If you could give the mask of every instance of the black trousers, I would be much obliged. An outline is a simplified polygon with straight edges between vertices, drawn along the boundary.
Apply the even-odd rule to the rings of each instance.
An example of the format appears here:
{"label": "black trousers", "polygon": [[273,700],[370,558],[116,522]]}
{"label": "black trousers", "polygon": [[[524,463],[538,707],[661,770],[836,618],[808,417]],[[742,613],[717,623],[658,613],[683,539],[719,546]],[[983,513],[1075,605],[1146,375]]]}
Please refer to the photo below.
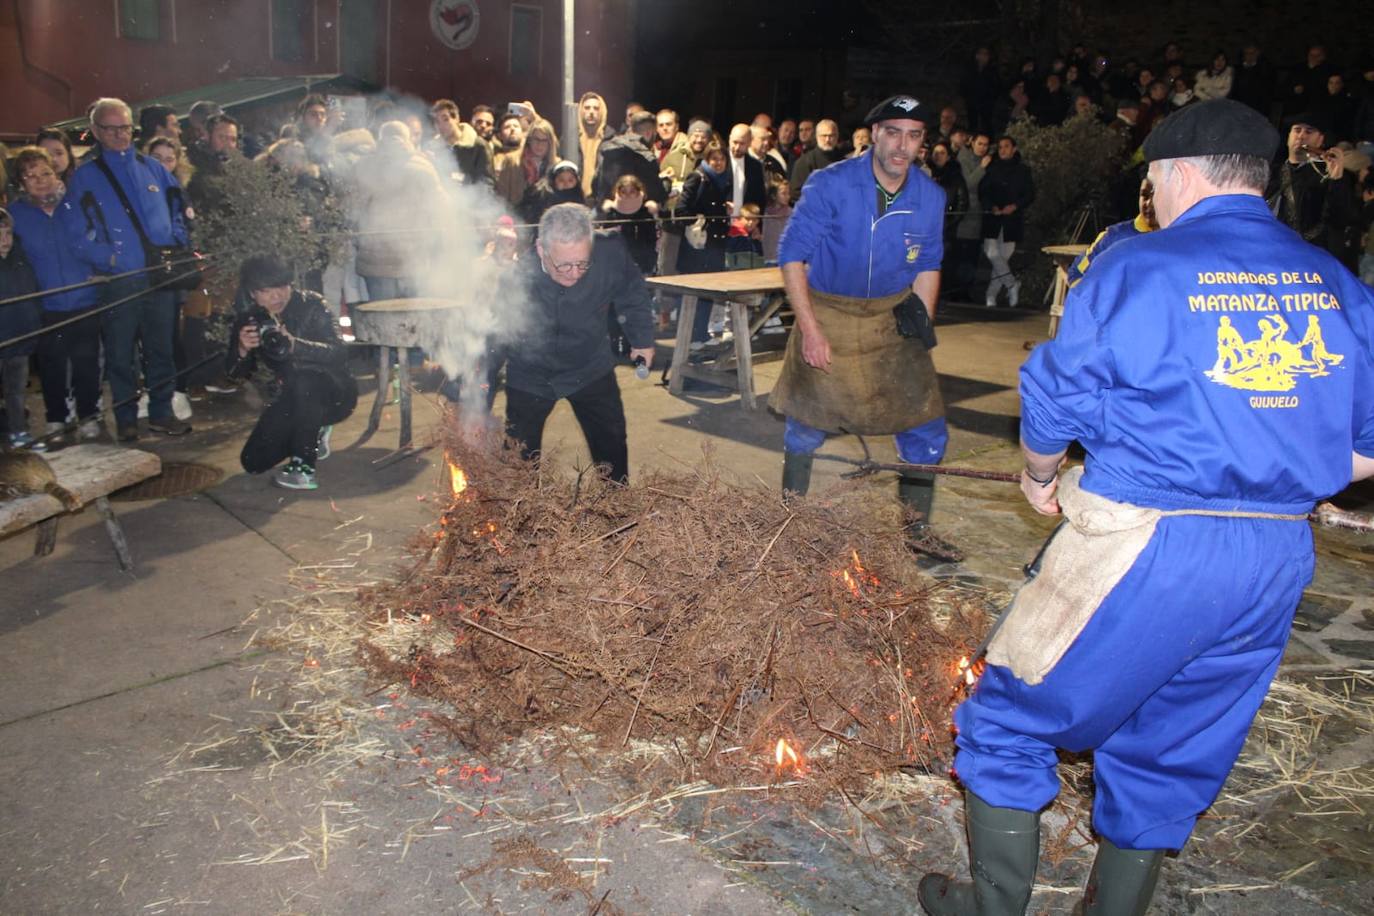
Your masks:
{"label": "black trousers", "polygon": [[[628,481],[628,452],[625,414],[615,374],[611,371],[566,397],[585,436],[594,463],[606,466],[609,478],[622,484]],[[507,387],[506,434],[522,444],[522,455],[527,458],[537,457],[541,450],[544,425],[557,401]]]}
{"label": "black trousers", "polygon": [[355,405],[326,373],[309,370],[297,370],[288,377],[281,393],[263,412],[240,453],[242,466],[250,473],[261,473],[292,457],[298,458],[313,468],[316,464],[319,432],[323,426],[339,422],[348,417]]}
{"label": "black trousers", "polygon": [[[71,389],[75,399],[78,419],[83,422],[98,418],[97,406],[101,388],[100,352],[101,348],[101,326],[99,316],[92,316],[40,337],[37,351],[40,379],[47,423],[65,423],[67,418],[68,370],[70,365]],[[44,311],[43,322],[46,327],[76,316],[81,312]]]}

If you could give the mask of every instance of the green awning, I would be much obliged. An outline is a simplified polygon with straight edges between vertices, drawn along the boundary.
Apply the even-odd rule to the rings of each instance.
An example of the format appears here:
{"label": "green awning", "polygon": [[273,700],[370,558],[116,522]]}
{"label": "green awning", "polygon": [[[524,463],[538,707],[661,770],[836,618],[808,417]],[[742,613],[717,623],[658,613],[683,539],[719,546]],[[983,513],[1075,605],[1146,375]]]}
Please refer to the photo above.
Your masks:
{"label": "green awning", "polygon": [[[158,104],[170,106],[180,118],[184,118],[195,103],[204,100],[216,102],[228,113],[240,112],[264,104],[277,102],[286,97],[314,92],[325,94],[357,94],[377,91],[372,84],[351,76],[337,73],[286,77],[247,77],[137,101],[129,101],[136,123],[139,110],[150,105]],[[88,118],[82,116],[55,123],[51,126],[69,132],[83,131],[88,125]]]}

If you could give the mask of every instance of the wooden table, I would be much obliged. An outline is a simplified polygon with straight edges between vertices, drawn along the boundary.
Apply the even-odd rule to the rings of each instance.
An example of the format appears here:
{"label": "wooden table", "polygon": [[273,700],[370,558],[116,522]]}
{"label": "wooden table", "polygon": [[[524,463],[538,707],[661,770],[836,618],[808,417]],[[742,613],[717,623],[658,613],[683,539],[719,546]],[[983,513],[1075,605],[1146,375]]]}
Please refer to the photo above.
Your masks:
{"label": "wooden table", "polygon": [[1047,245],[1041,250],[1050,256],[1055,266],[1055,277],[1050,308],[1050,321],[1048,335],[1051,339],[1056,336],[1068,288],[1068,269],[1091,247],[1084,244]]}
{"label": "wooden table", "polygon": [[358,342],[378,346],[379,354],[376,397],[372,406],[367,427],[359,442],[366,441],[377,429],[389,394],[392,351],[396,351],[400,427],[398,453],[403,452],[412,445],[412,403],[409,373],[409,348],[420,348],[437,339],[434,322],[443,320],[442,313],[460,307],[462,303],[452,299],[434,298],[406,298],[366,302],[351,306],[354,333]]}
{"label": "wooden table", "polygon": [[[80,444],[45,455],[60,485],[71,491],[83,505],[93,502],[102,519],[121,570],[132,571],[133,563],[126,538],[108,500],[109,493],[161,474],[161,462],[157,455],[142,450],[97,444]],[[38,524],[35,556],[45,556],[53,551],[56,540],[58,517],[68,511],[57,498],[43,492],[0,502],[0,537]]]}
{"label": "wooden table", "polygon": [[[676,395],[682,392],[684,380],[689,377],[736,388],[740,393],[742,407],[748,411],[756,408],[752,370],[753,364],[752,339],[768,321],[778,313],[785,301],[778,293],[783,289],[781,272],[777,266],[744,270],[654,277],[646,280],[650,286],[681,297],[676,338],[670,368],[669,391]],[[719,358],[708,365],[694,365],[689,362],[692,329],[699,298],[723,301],[728,307],[734,334],[733,358]]]}

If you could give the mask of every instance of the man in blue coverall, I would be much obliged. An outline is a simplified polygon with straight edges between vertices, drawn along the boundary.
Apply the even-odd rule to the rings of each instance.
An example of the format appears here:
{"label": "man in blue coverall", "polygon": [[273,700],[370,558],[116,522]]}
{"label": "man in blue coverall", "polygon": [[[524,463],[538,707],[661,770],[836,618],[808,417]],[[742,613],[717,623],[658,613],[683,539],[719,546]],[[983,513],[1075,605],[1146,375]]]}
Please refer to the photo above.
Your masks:
{"label": "man in blue coverall", "polygon": [[[831,433],[894,435],[903,462],[934,465],[943,458],[948,436],[936,373],[926,344],[918,337],[903,337],[898,330],[892,309],[913,293],[920,298],[921,317],[932,323],[940,285],[944,191],[915,165],[931,116],[912,96],[898,95],[885,100],[867,114],[874,145],[862,155],[813,172],[780,240],[779,259],[785,290],[796,317],[780,377],[770,397],[770,407],[785,416],[783,490],[804,495],[809,487],[814,453]],[[927,530],[935,485],[932,474],[902,476],[898,495],[911,514],[910,546],[949,559],[960,559],[958,552]]]}
{"label": "man in blue coverall", "polygon": [[[75,255],[96,274],[120,275],[155,265],[157,254],[148,247],[186,246],[188,239],[184,218],[184,203],[179,182],[156,160],[138,153],[132,143],[133,124],[130,107],[118,98],[99,99],[91,108],[90,123],[99,145],[97,157],[76,169],[56,216]],[[167,288],[151,288],[162,280],[154,271],[111,280],[103,289],[106,302],[133,298],[100,315],[102,335],[119,442],[138,439],[136,394],[138,390],[137,347],[141,345],[149,397],[149,429],[169,435],[183,435],[192,428],[174,416],[171,405],[176,371],[173,356],[175,325],[175,294]]]}
{"label": "man in blue coverall", "polygon": [[[1188,106],[1159,124],[1144,145],[1161,230],[1124,241],[1103,254],[1070,293],[1059,337],[1036,349],[1022,369],[1023,492],[1036,512],[1068,518],[1045,555],[1045,571],[1022,589],[989,647],[988,666],[969,699],[956,710],[956,771],[965,788],[972,883],[929,874],[920,883],[919,900],[929,914],[1023,913],[1029,901],[1038,862],[1038,814],[1058,793],[1055,749],[1094,750],[1094,827],[1101,839],[1083,903],[1088,914],[1143,914],[1150,902],[1164,851],[1182,848],[1198,817],[1217,797],[1280,662],[1298,601],[1314,570],[1312,535],[1306,516],[1315,502],[1374,472],[1374,295],[1327,253],[1309,245],[1272,217],[1261,196],[1278,137],[1267,120],[1242,104],[1221,98]],[[1099,599],[1067,610],[1045,595],[1085,591],[1099,560],[1116,566]],[[1075,439],[1087,452],[1086,472],[1058,474],[1067,447]],[[1077,510],[1086,502],[1109,518],[1130,520],[1108,532]],[[1023,635],[1038,632],[1060,647],[1048,655]],[[1057,568],[1086,571],[1081,580],[1054,575]],[[1111,545],[1144,532],[1124,554]],[[1072,623],[1066,634],[1042,624]]]}

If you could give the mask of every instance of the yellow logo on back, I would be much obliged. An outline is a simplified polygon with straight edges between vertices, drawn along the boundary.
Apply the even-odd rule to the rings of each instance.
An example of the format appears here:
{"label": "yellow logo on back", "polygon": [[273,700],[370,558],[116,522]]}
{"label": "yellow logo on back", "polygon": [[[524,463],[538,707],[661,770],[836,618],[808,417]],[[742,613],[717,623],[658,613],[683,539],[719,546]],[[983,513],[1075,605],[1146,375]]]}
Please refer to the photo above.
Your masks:
{"label": "yellow logo on back", "polygon": [[1204,373],[1215,382],[1234,388],[1256,391],[1288,391],[1296,387],[1296,376],[1320,377],[1329,375],[1328,367],[1339,365],[1344,356],[1327,352],[1317,315],[1309,315],[1307,327],[1301,341],[1296,344],[1286,338],[1289,328],[1287,321],[1276,312],[1258,321],[1259,339],[1247,342],[1232,324],[1229,316],[1221,316],[1217,332],[1217,358],[1212,368]]}

